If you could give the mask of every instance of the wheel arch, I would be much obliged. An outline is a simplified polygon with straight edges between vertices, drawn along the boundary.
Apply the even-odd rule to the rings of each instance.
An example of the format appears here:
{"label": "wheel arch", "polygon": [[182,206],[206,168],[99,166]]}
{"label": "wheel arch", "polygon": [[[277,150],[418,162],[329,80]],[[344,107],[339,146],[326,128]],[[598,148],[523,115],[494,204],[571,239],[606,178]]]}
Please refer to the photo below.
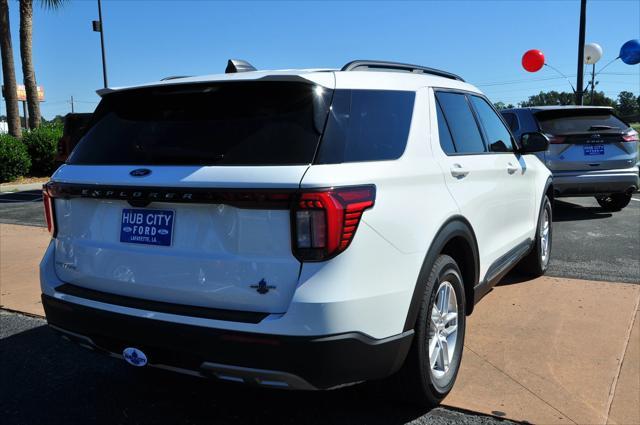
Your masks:
{"label": "wheel arch", "polygon": [[[549,177],[545,183],[545,187],[543,192],[543,196],[546,195],[552,203],[553,203],[555,195],[552,177]],[[541,201],[542,203],[542,198]]]}
{"label": "wheel arch", "polygon": [[458,264],[461,270],[465,291],[466,306],[464,311],[468,316],[473,311],[474,303],[474,288],[477,284],[479,277],[479,257],[476,236],[470,224],[463,216],[455,216],[448,219],[439,229],[428,250],[419,273],[415,286],[404,327],[404,332],[414,328],[418,315],[422,298],[432,266],[439,255],[444,254],[451,256]]}

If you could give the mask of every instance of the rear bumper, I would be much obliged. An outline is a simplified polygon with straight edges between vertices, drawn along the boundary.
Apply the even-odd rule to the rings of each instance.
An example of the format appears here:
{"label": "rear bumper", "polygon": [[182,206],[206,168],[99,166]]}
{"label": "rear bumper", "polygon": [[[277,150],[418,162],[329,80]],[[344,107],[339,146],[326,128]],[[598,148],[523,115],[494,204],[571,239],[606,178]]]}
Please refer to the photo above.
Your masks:
{"label": "rear bumper", "polygon": [[638,166],[625,169],[589,171],[553,171],[553,183],[556,196],[571,196],[607,194],[634,191],[640,187]]}
{"label": "rear bumper", "polygon": [[132,316],[76,304],[43,294],[42,299],[48,323],[69,338],[93,349],[120,357],[125,347],[135,347],[145,352],[151,366],[197,375],[270,387],[294,389],[327,389],[347,384],[389,376],[400,368],[411,346],[413,330],[381,340],[357,333],[307,337],[259,334],[218,329]]}

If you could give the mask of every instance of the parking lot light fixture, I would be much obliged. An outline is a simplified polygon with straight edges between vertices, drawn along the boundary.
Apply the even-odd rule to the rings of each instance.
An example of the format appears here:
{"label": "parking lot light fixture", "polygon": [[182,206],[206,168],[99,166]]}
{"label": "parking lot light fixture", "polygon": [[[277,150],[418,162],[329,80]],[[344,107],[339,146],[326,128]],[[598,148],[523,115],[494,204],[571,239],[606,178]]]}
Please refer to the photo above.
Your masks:
{"label": "parking lot light fixture", "polygon": [[100,34],[101,50],[102,62],[103,78],[104,88],[108,88],[108,83],[106,65],[106,60],[104,40],[104,30],[102,14],[101,5],[101,0],[97,0],[98,6],[99,20],[95,21],[96,20],[92,21],[92,28],[94,32],[99,32]]}

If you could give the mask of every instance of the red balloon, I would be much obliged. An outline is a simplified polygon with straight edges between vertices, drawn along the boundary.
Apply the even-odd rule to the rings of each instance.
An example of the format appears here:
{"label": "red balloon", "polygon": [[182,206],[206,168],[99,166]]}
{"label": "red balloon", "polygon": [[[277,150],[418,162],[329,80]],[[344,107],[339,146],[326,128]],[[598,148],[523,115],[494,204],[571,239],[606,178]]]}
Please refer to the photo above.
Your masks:
{"label": "red balloon", "polygon": [[536,72],[540,70],[543,66],[545,62],[544,54],[539,50],[533,49],[526,51],[522,57],[522,65],[525,70],[529,72]]}

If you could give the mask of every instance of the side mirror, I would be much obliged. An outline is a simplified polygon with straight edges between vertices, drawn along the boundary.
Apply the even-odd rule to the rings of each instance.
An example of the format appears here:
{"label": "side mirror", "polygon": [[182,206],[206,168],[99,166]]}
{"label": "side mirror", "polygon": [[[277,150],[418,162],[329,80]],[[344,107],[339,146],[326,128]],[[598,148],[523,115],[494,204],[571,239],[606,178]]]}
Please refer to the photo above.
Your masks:
{"label": "side mirror", "polygon": [[549,140],[545,134],[538,132],[531,132],[522,134],[520,140],[520,146],[519,153],[527,153],[542,152],[547,150],[549,145]]}

